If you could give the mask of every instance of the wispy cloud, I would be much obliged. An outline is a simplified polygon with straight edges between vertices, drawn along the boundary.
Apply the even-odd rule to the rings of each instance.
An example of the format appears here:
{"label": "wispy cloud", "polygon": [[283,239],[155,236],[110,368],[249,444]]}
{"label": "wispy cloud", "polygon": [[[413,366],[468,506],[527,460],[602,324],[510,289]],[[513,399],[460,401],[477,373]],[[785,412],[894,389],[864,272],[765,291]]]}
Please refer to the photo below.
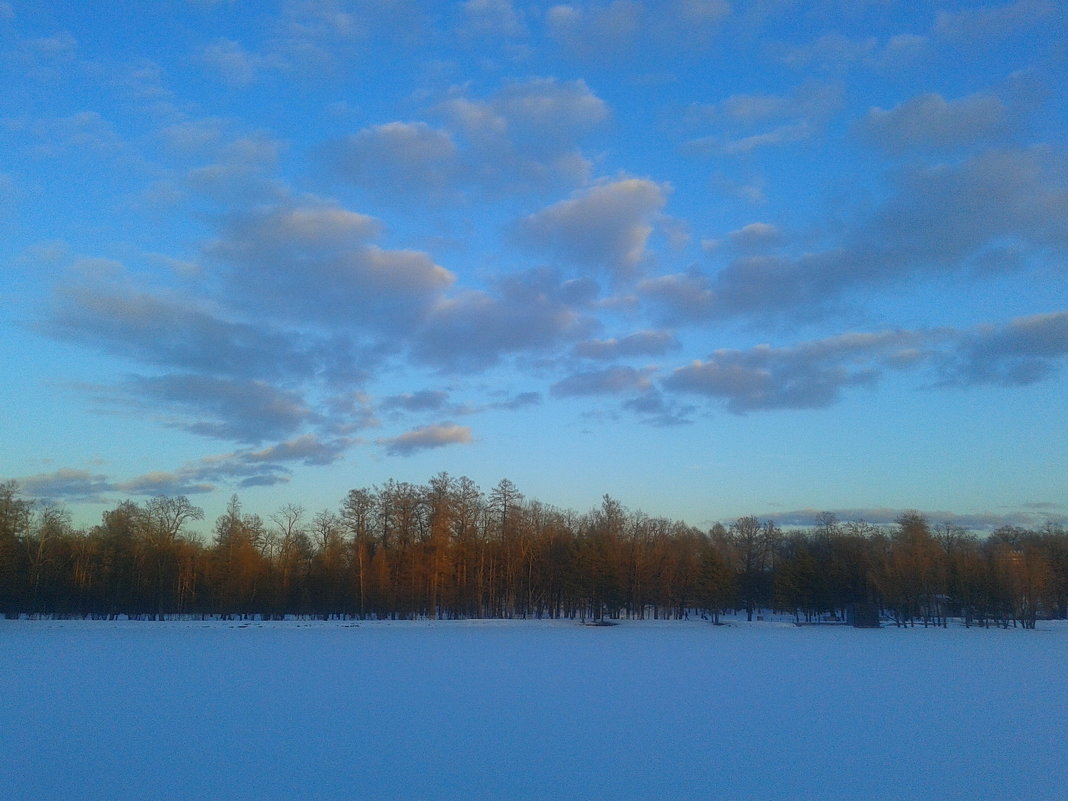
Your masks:
{"label": "wispy cloud", "polygon": [[608,360],[632,357],[643,357],[658,356],[682,347],[673,332],[660,330],[647,330],[638,332],[619,338],[585,341],[576,344],[573,350],[574,355],[582,358],[598,360]]}
{"label": "wispy cloud", "polygon": [[382,445],[390,455],[407,456],[423,450],[439,448],[456,444],[466,444],[472,442],[472,433],[470,428],[450,423],[443,423],[418,428],[392,438],[385,438],[378,440],[378,444]]}
{"label": "wispy cloud", "polygon": [[448,400],[448,393],[441,390],[421,390],[416,392],[390,396],[383,399],[379,405],[382,410],[399,409],[409,412],[440,411],[446,404]]}
{"label": "wispy cloud", "polygon": [[1006,240],[1035,256],[1068,249],[1068,216],[1058,212],[1068,204],[1068,164],[1063,153],[1047,146],[983,151],[961,162],[915,166],[904,171],[893,195],[864,219],[857,220],[842,233],[836,248],[792,253],[788,241],[773,254],[742,255],[713,275],[694,267],[688,273],[651,277],[638,284],[638,293],[656,309],[658,319],[669,326],[730,317],[816,317],[834,308],[855,289],[890,286],[927,275],[969,273],[979,261],[992,270]]}
{"label": "wispy cloud", "polygon": [[138,496],[169,496],[206,494],[213,492],[216,488],[216,484],[196,481],[193,477],[162,471],[154,471],[114,485],[114,489],[126,494]]}
{"label": "wispy cloud", "polygon": [[560,397],[596,395],[613,395],[640,392],[649,388],[651,384],[646,373],[631,367],[620,366],[600,370],[579,372],[566,377],[552,385],[551,390],[553,395]]}
{"label": "wispy cloud", "polygon": [[246,87],[256,80],[257,72],[269,63],[269,59],[257,54],[248,52],[239,42],[224,38],[220,38],[198,50],[198,56],[209,75],[216,76],[227,84],[237,87]]}
{"label": "wispy cloud", "polygon": [[216,375],[263,378],[310,375],[315,369],[315,357],[283,332],[269,325],[234,322],[220,318],[190,298],[148,291],[137,287],[127,280],[114,281],[105,279],[87,281],[57,288],[51,316],[40,323],[40,330],[66,341],[83,343],[112,354],[131,358],[145,364],[190,370]]}
{"label": "wispy cloud", "polygon": [[220,484],[233,487],[269,486],[289,482],[292,471],[289,465],[296,463],[314,466],[320,466],[337,462],[354,442],[350,438],[324,439],[316,435],[306,434],[259,449],[246,448],[228,453],[209,455],[172,471],[156,471],[113,484],[114,489],[127,494],[140,495],[188,495],[214,492]]}
{"label": "wispy cloud", "polygon": [[1004,38],[1022,34],[1052,17],[1058,8],[1055,0],[1016,0],[1016,2],[951,11],[942,10],[938,12],[933,28],[936,35],[961,43],[980,47]]}
{"label": "wispy cloud", "polygon": [[866,139],[884,150],[894,153],[925,147],[951,149],[999,138],[1009,130],[1009,110],[999,97],[991,94],[979,94],[949,101],[937,93],[923,93],[890,109],[872,108],[862,123],[861,131]]}
{"label": "wispy cloud", "polygon": [[63,468],[51,473],[30,475],[17,479],[19,486],[28,496],[60,501],[75,502],[102,503],[107,501],[107,496],[115,490],[116,486],[104,475],[81,469]]}
{"label": "wispy cloud", "polygon": [[921,337],[905,332],[889,332],[878,334],[849,334],[787,348],[759,346],[746,351],[718,350],[705,360],[698,360],[677,369],[662,382],[667,390],[701,395],[724,401],[728,410],[738,413],[759,410],[789,408],[821,408],[835,403],[847,387],[870,385],[879,377],[876,364],[897,352],[915,347]]}
{"label": "wispy cloud", "polygon": [[129,380],[126,385],[130,392],[150,399],[154,408],[173,410],[177,415],[170,424],[201,435],[241,442],[254,443],[295,433],[313,418],[313,412],[299,393],[277,388],[262,381],[219,378],[193,374],[171,374],[162,376],[142,377]]}
{"label": "wispy cloud", "polygon": [[746,350],[719,349],[708,357],[678,368],[660,382],[665,391],[700,396],[723,403],[728,410],[739,414],[758,410],[820,408],[836,404],[848,388],[874,386],[887,371],[904,371],[933,377],[926,383],[935,387],[989,384],[1018,387],[1049,378],[1068,360],[1068,311],[1018,318],[1004,325],[985,325],[970,329],[902,330],[846,334],[780,348],[763,345]]}
{"label": "wispy cloud", "polygon": [[807,139],[819,133],[823,125],[843,105],[843,90],[838,84],[809,82],[797,88],[791,94],[738,94],[729,96],[717,104],[692,104],[684,121],[684,127],[702,129],[711,127],[715,132],[688,141],[683,147],[686,153],[738,156],[763,148],[787,144]]}

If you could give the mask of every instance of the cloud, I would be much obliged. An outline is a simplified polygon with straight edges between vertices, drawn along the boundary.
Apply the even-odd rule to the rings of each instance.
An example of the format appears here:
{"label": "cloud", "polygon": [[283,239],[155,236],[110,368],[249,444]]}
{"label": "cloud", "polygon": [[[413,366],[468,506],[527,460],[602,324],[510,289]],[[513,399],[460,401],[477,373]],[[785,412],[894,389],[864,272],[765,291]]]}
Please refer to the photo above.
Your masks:
{"label": "cloud", "polygon": [[437,128],[424,121],[393,121],[364,128],[350,136],[328,143],[323,150],[328,165],[341,179],[417,202],[449,200],[471,189],[487,193],[540,191],[586,183],[593,167],[578,147],[581,140],[604,124],[609,117],[609,108],[582,80],[560,81],[552,77],[508,81],[487,97],[476,96],[469,85],[452,88],[443,99],[433,104],[429,112],[445,123]]}
{"label": "cloud", "polygon": [[286,463],[299,462],[305,465],[320,466],[335,463],[354,441],[346,438],[324,439],[312,434],[306,434],[257,450],[248,448],[228,453],[207,456],[171,472],[161,471],[152,472],[115,485],[116,490],[135,495],[167,495],[208,493],[216,490],[219,482],[245,487],[278,485],[289,481],[291,472]]}
{"label": "cloud", "polygon": [[174,184],[164,181],[150,188],[145,194],[146,199],[157,204],[170,205],[186,199],[189,195],[207,199],[223,208],[244,207],[258,203],[277,202],[284,194],[284,190],[278,182],[265,176],[264,165],[235,160],[202,166],[191,169],[183,176],[180,184]]}
{"label": "cloud", "polygon": [[353,441],[346,438],[326,441],[313,434],[304,434],[293,439],[281,442],[262,450],[245,452],[240,455],[240,459],[254,463],[299,461],[306,465],[327,465],[338,461]]}
{"label": "cloud", "polygon": [[85,66],[78,58],[79,43],[73,35],[66,31],[59,31],[50,36],[22,40],[13,48],[9,45],[5,47],[5,57],[11,59],[20,68],[25,78],[51,82],[69,76],[73,69]]}
{"label": "cloud", "polygon": [[640,371],[630,367],[619,366],[600,370],[581,372],[571,375],[552,385],[551,390],[552,394],[557,397],[600,395],[609,395],[638,392],[648,389],[651,385],[646,371]]}
{"label": "cloud", "polygon": [[936,35],[962,44],[983,45],[1025,32],[1058,14],[1058,4],[1053,0],[1019,0],[1002,5],[968,8],[957,11],[939,11],[932,30]]}
{"label": "cloud", "polygon": [[310,376],[314,372],[316,359],[312,351],[303,349],[287,334],[269,327],[226,321],[199,308],[189,299],[156,295],[137,289],[125,278],[91,277],[89,281],[57,287],[50,317],[39,324],[40,329],[55,338],[87,345],[105,352],[134,359],[146,364],[218,375],[265,378]]}
{"label": "cloud", "polygon": [[843,105],[843,91],[840,85],[832,83],[807,82],[788,94],[739,94],[730,96],[717,104],[693,104],[683,124],[688,127],[713,127],[717,132],[688,141],[683,149],[691,154],[742,155],[764,147],[777,146],[807,139],[820,131],[823,125]]}
{"label": "cloud", "polygon": [[117,490],[131,495],[150,496],[170,496],[204,494],[212,492],[217,488],[214,484],[195,481],[175,473],[160,471],[154,471],[114,485]]}
{"label": "cloud", "polygon": [[928,387],[994,385],[1010,387],[1027,385],[1051,378],[1068,357],[1068,311],[1016,318],[1003,325],[984,325],[966,329],[948,328],[849,333],[781,348],[762,345],[745,350],[724,349],[677,369],[660,382],[664,390],[722,401],[728,410],[740,414],[755,410],[823,408],[838,402],[849,387],[874,385],[886,371],[929,372],[937,378]]}
{"label": "cloud", "polygon": [[455,444],[464,444],[472,442],[472,436],[470,428],[450,423],[444,423],[418,428],[393,438],[379,439],[378,443],[383,446],[390,455],[407,456],[422,450],[432,449]]}
{"label": "cloud", "polygon": [[[882,38],[874,36],[850,36],[834,30],[800,45],[772,44],[771,48],[784,64],[794,69],[839,74],[858,66],[884,73],[889,73],[921,64],[932,54],[933,48],[930,36],[908,32],[895,34]],[[863,4],[846,4],[852,7],[859,7]]]}
{"label": "cloud", "polygon": [[[865,282],[865,269],[884,281],[887,277],[845,248],[792,256],[784,255],[756,255],[740,257],[718,272],[713,279],[705,279],[695,272],[683,284],[696,284],[700,290],[698,297],[707,301],[703,309],[713,317],[749,316],[756,317],[773,317],[783,315],[802,318],[816,316],[832,305],[847,287]],[[668,292],[660,291],[657,297],[660,302],[670,304],[673,298]],[[691,303],[689,311],[696,314],[702,308]],[[668,320],[680,312],[677,308],[668,312]]]}
{"label": "cloud", "polygon": [[840,67],[873,58],[879,49],[879,41],[874,37],[852,38],[838,32],[831,32],[803,45],[787,49],[783,56],[784,63],[795,68],[806,68],[814,66],[823,66]]}
{"label": "cloud", "polygon": [[467,405],[450,402],[448,392],[440,390],[421,390],[416,392],[384,397],[379,406],[380,411],[391,413],[393,418],[398,418],[405,414],[433,413],[441,416],[443,412],[452,415],[472,415],[494,410],[513,411],[540,404],[542,395],[535,391],[522,392],[511,396],[501,391],[491,391],[488,396],[504,400],[491,400],[478,405]]}
{"label": "cloud", "polygon": [[73,502],[109,503],[108,494],[121,493],[141,496],[206,494],[216,490],[221,482],[241,487],[269,486],[289,481],[291,472],[285,465],[294,461],[307,465],[324,465],[336,462],[354,441],[346,438],[325,439],[309,433],[257,450],[248,448],[228,453],[207,456],[173,471],[154,471],[123,481],[115,481],[104,475],[82,470],[65,468],[48,474],[41,474],[18,479],[19,485],[31,496]]}
{"label": "cloud", "polygon": [[725,155],[744,155],[761,148],[779,146],[805,140],[815,135],[817,131],[808,120],[803,120],[785,124],[764,132],[716,143],[714,138],[691,143],[695,147],[706,146],[713,151]]}
{"label": "cloud", "polygon": [[205,176],[214,171],[229,170],[233,172],[244,170],[250,174],[276,168],[281,153],[286,147],[285,143],[263,130],[248,130],[240,128],[234,120],[217,117],[185,118],[161,128],[156,135],[168,155],[196,167],[188,173],[187,183],[194,185],[206,183]]}
{"label": "cloud", "polygon": [[336,436],[346,436],[364,428],[376,427],[380,424],[375,416],[370,397],[361,391],[351,391],[342,383],[343,392],[324,399],[322,406],[323,419],[319,423],[320,429]]}
{"label": "cloud", "polygon": [[509,0],[466,0],[462,5],[463,22],[461,28],[463,35],[496,39],[522,36],[526,30],[520,14]]}
{"label": "cloud", "polygon": [[383,249],[366,241],[380,230],[375,219],[325,203],[289,205],[232,215],[208,253],[227,265],[232,289],[230,302],[254,312],[304,325],[317,323],[335,330],[362,331],[393,336],[406,334],[425,316],[456,277],[421,251]]}
{"label": "cloud", "polygon": [[217,77],[225,83],[234,87],[246,87],[254,82],[257,76],[257,72],[267,64],[268,60],[261,56],[248,52],[237,41],[220,38],[200,49],[198,59],[205,67],[208,74]]}
{"label": "cloud", "polygon": [[[535,78],[506,83],[497,94],[484,103],[475,103],[466,107],[466,113],[457,115],[454,119],[463,123],[464,133],[476,140],[498,133],[500,121],[507,125],[511,140],[533,148],[556,148],[569,145],[578,138],[593,131],[609,119],[608,105],[593,92],[583,80],[561,81],[554,78]],[[472,105],[485,113],[477,117],[470,116]]]}
{"label": "cloud", "polygon": [[761,222],[755,222],[733,231],[727,235],[734,246],[743,249],[762,249],[775,246],[783,242],[783,234],[775,225]]}
{"label": "cloud", "polygon": [[299,393],[277,388],[262,381],[218,378],[194,374],[172,374],[160,376],[132,378],[122,386],[133,395],[142,397],[182,415],[170,424],[199,435],[252,443],[291,434],[313,419],[313,413]]}
{"label": "cloud", "polygon": [[427,390],[422,390],[417,392],[390,396],[384,399],[379,405],[382,410],[400,410],[408,412],[439,411],[444,408],[448,400],[448,393],[443,391]]}
{"label": "cloud", "polygon": [[420,361],[451,371],[481,370],[493,365],[504,355],[544,350],[588,336],[597,326],[597,322],[582,312],[596,293],[596,286],[588,278],[561,282],[555,271],[540,269],[503,277],[492,285],[493,292],[471,291],[456,294],[440,301],[428,316],[425,326],[419,331],[413,344],[413,354]]}
{"label": "cloud", "polygon": [[508,410],[513,411],[531,406],[539,405],[541,402],[541,396],[539,392],[529,391],[516,394],[515,396],[506,400],[490,404],[489,408]]}
{"label": "cloud", "polygon": [[170,153],[181,156],[190,156],[217,155],[227,140],[228,122],[216,116],[196,119],[187,119],[162,127],[156,134]]}
{"label": "cloud", "polygon": [[623,403],[623,408],[637,415],[645,423],[659,427],[670,427],[693,424],[690,416],[695,410],[694,406],[687,404],[680,404],[668,398],[656,387],[651,386],[639,396],[626,399]]}
{"label": "cloud", "polygon": [[898,263],[903,274],[920,269],[961,268],[964,259],[1005,238],[1031,247],[1063,249],[1068,245],[1068,216],[1063,213],[1068,201],[1068,160],[1063,152],[1042,147],[985,151],[959,164],[938,164],[907,172],[898,193],[875,214],[870,224],[858,232],[856,248],[880,261],[879,267],[890,273]]}
{"label": "cloud", "polygon": [[634,40],[641,28],[642,6],[632,0],[615,0],[609,3],[598,5],[585,9],[563,4],[555,5],[548,9],[545,19],[550,34],[575,56],[586,59],[607,59],[618,56],[634,46]]}
{"label": "cloud", "polygon": [[112,492],[117,488],[106,476],[81,469],[64,468],[51,473],[31,475],[17,479],[17,482],[26,495],[34,497],[71,502],[98,503],[106,502],[105,494]]}
{"label": "cloud", "polygon": [[675,0],[653,3],[639,2],[635,0],[612,0],[612,2],[553,5],[545,13],[545,23],[549,34],[570,55],[579,60],[630,66],[636,59],[640,61],[647,57],[676,58],[685,53],[700,53],[713,46],[715,36],[723,22],[731,13],[731,5],[725,0]]}
{"label": "cloud", "polygon": [[119,74],[115,79],[115,83],[126,96],[135,98],[144,102],[146,111],[164,117],[173,112],[174,108],[173,102],[175,95],[165,84],[163,69],[158,63],[146,58],[140,58],[123,66]]}
{"label": "cloud", "polygon": [[79,45],[74,36],[66,31],[61,31],[51,36],[31,39],[22,42],[23,47],[38,53],[71,58],[77,50]]}
{"label": "cloud", "polygon": [[56,158],[60,156],[92,154],[93,158],[115,155],[126,150],[128,144],[117,131],[113,123],[96,111],[86,110],[63,117],[47,118],[13,118],[5,120],[5,127],[12,132],[25,134],[27,142],[25,153],[34,158]]}
{"label": "cloud", "polygon": [[288,144],[262,129],[245,129],[235,119],[216,117],[191,118],[184,111],[172,110],[164,115],[168,122],[154,134],[174,168],[142,192],[142,197],[156,205],[182,209],[182,204],[206,200],[224,210],[243,209],[260,205],[265,207],[286,202],[290,194],[287,187],[276,177],[280,158]]}
{"label": "cloud", "polygon": [[825,119],[838,110],[843,102],[843,89],[839,84],[810,81],[795,88],[792,92],[784,94],[733,94],[716,104],[694,104],[690,108],[687,116],[691,125],[710,124],[733,126],[744,129],[771,123],[776,124],[786,121],[806,119],[817,120]]}
{"label": "cloud", "polygon": [[342,436],[376,422],[368,407],[351,386],[368,378],[368,369],[382,357],[375,347],[359,345],[343,333],[317,332],[308,327],[289,328],[229,321],[216,315],[227,307],[164,293],[155,295],[135,287],[122,266],[103,260],[82,260],[76,263],[77,273],[67,286],[56,288],[51,316],[38,324],[38,329],[55,338],[75,342],[112,355],[133,359],[161,373],[130,378],[110,387],[94,387],[105,403],[144,413],[159,410],[163,423],[200,435],[243,442],[258,442],[292,435],[305,426],[314,426],[321,432]]}
{"label": "cloud", "polygon": [[366,58],[366,41],[401,43],[417,49],[427,34],[425,8],[415,0],[364,0],[357,4],[326,0],[319,2],[295,1],[281,4],[279,13],[271,15],[273,22],[264,27],[258,49],[248,50],[236,41],[221,37],[197,52],[198,59],[223,81],[237,88],[243,88],[258,80],[269,71],[293,80],[319,82]]}
{"label": "cloud", "polygon": [[945,369],[946,384],[1016,386],[1032,384],[1050,378],[1068,355],[1068,310],[1018,318],[1003,326],[983,326],[965,336],[956,356]]}
{"label": "cloud", "polygon": [[550,253],[563,260],[622,275],[634,273],[646,255],[646,246],[653,229],[653,222],[667,202],[668,187],[646,179],[627,178],[601,184],[574,194],[571,199],[559,202],[522,220],[518,227],[519,238],[532,248]]}
{"label": "cloud", "polygon": [[381,232],[381,224],[372,217],[326,203],[318,204],[296,204],[280,206],[261,211],[252,211],[231,215],[225,222],[224,238],[216,244],[215,249],[219,254],[232,258],[246,258],[281,248],[287,256],[299,256],[308,249],[316,255],[361,247]]}
{"label": "cloud", "polygon": [[998,138],[1008,131],[1008,108],[998,97],[990,94],[978,94],[950,101],[935,93],[926,93],[910,99],[891,109],[872,108],[860,126],[861,135],[869,142],[890,153],[900,153],[911,149],[924,148],[952,149]]}
{"label": "cloud", "polygon": [[716,351],[706,360],[698,360],[677,369],[661,382],[665,389],[724,401],[728,410],[740,414],[756,410],[824,408],[837,402],[845,389],[855,386],[870,386],[879,378],[881,368],[898,364],[893,357],[924,342],[924,338],[915,332],[892,332],[847,334],[804,343],[794,347],[778,348],[762,345],[744,351],[725,349]]}
{"label": "cloud", "polygon": [[882,44],[873,58],[869,60],[869,66],[887,72],[913,66],[928,56],[931,51],[931,45],[929,37],[923,35],[908,33],[892,35]]}
{"label": "cloud", "polygon": [[289,476],[279,475],[260,475],[258,476],[252,476],[242,480],[239,483],[239,487],[244,488],[263,486],[275,486],[279,484],[285,484],[290,480]]}
{"label": "cloud", "polygon": [[487,98],[472,97],[467,87],[455,90],[434,109],[444,118],[451,136],[460,146],[458,181],[492,191],[526,192],[584,183],[589,177],[591,164],[578,148],[582,139],[603,125],[610,116],[609,107],[582,80],[560,81],[554,78],[533,78],[508,82]]}
{"label": "cloud", "polygon": [[606,360],[639,356],[658,356],[682,346],[671,331],[641,331],[618,339],[590,340],[576,344],[573,351],[576,356],[589,359]]}
{"label": "cloud", "polygon": [[457,146],[447,131],[436,129],[423,122],[392,122],[367,128],[329,147],[328,151],[338,173],[355,183],[392,191],[420,193],[424,195],[442,193],[455,179],[459,167]]}
{"label": "cloud", "polygon": [[669,325],[691,324],[708,320],[715,316],[719,308],[713,280],[696,269],[692,269],[686,273],[665,275],[643,280],[637,284],[638,295],[646,302],[652,305],[654,312],[659,319]]}
{"label": "cloud", "polygon": [[1068,163],[1063,152],[1047,147],[982,151],[961,162],[915,166],[901,172],[895,192],[867,217],[846,226],[836,247],[812,252],[742,255],[712,276],[697,270],[645,280],[637,285],[639,297],[652,305],[661,323],[670,325],[741,316],[756,318],[815,318],[836,307],[849,292],[863,287],[887,286],[925,275],[992,270],[1009,255],[1009,268],[1032,257],[1048,261],[1049,253],[1063,253],[1068,245]]}

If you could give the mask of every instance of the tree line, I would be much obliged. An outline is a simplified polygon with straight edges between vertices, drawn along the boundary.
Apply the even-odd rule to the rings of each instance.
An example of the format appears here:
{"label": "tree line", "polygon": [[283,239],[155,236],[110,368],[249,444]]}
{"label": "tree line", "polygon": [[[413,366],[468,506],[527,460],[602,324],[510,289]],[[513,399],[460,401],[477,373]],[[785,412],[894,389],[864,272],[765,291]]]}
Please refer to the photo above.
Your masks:
{"label": "tree line", "polygon": [[99,525],[76,529],[63,506],[22,497],[16,482],[0,483],[0,613],[70,616],[289,615],[389,618],[561,617],[589,620],[704,615],[715,621],[724,610],[745,611],[749,619],[764,609],[793,614],[798,622],[842,618],[858,606],[873,609],[898,625],[946,625],[948,617],[961,617],[966,625],[1034,626],[1039,617],[1064,617],[1068,611],[1068,530],[1051,524],[1039,531],[1005,526],[984,537],[949,524],[931,525],[920,513],[904,513],[892,527],[842,521],[825,512],[809,528],[785,531],[772,521],[748,515],[707,530],[630,510],[606,494],[600,506],[580,515],[525,498],[507,478],[485,493],[471,479],[440,473],[423,485],[394,481],[348,492],[337,508],[309,515],[303,507],[287,503],[266,518],[245,512],[235,494],[205,540],[190,528],[205,515],[184,496],[158,496],[140,504],[127,500],[104,512]]}

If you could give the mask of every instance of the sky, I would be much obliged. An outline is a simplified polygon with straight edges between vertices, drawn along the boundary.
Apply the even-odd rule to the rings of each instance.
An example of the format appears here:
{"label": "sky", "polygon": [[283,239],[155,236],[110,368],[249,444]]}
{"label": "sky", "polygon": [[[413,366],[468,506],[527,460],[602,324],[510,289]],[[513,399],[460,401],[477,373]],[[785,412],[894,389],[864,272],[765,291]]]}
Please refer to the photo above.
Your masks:
{"label": "sky", "polygon": [[1068,9],[1056,0],[945,3],[884,0],[617,0],[590,2],[323,0],[58,3],[0,0],[0,478],[17,480],[25,496],[58,501],[86,526],[121,500],[185,494],[213,520],[232,495],[263,516],[287,503],[332,510],[352,488],[465,474],[487,491],[506,477],[528,498],[583,512],[609,494],[629,508],[701,526],[747,514],[804,526],[820,511],[883,523],[907,509],[975,529],[1068,520],[1068,93]]}

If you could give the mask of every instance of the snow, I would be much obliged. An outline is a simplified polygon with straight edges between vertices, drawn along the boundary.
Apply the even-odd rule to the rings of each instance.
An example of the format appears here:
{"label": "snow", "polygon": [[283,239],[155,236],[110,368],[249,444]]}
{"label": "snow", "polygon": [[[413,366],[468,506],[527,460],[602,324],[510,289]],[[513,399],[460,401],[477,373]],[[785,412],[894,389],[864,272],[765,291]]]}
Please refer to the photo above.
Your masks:
{"label": "snow", "polygon": [[694,621],[623,621],[616,627],[588,627],[569,621],[353,622],[0,621],[0,794],[11,801],[271,799],[1054,799],[1068,787],[1066,660],[1068,625],[1040,622],[1038,630],[806,627],[770,622],[721,626]]}

